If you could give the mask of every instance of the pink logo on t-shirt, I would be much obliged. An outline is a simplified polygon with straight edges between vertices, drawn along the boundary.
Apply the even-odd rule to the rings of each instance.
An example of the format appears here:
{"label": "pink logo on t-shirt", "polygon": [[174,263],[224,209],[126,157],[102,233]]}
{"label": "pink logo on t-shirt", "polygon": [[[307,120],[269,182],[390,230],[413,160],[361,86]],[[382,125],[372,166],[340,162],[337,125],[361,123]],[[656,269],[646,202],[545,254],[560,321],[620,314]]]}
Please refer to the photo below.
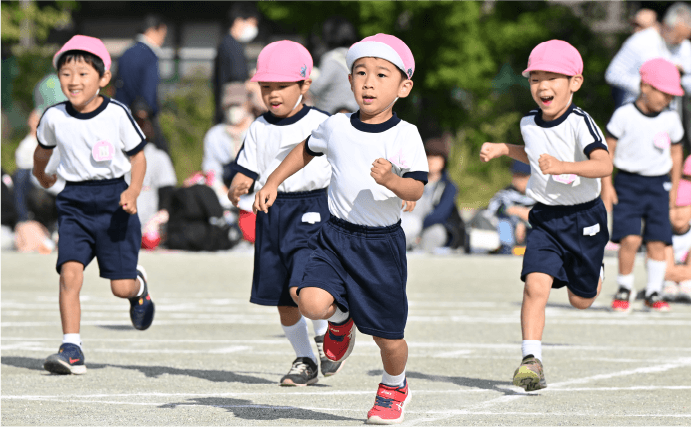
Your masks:
{"label": "pink logo on t-shirt", "polygon": [[663,150],[667,148],[671,145],[671,140],[668,133],[664,131],[662,131],[657,133],[654,137],[654,141],[653,142],[655,147],[656,147]]}
{"label": "pink logo on t-shirt", "polygon": [[399,168],[404,169],[408,168],[408,164],[407,163],[403,158],[403,152],[401,148],[397,153],[387,159],[391,163]]}
{"label": "pink logo on t-shirt", "polygon": [[576,180],[576,175],[574,174],[562,174],[560,175],[554,175],[553,178],[556,181],[565,184],[570,184]]}
{"label": "pink logo on t-shirt", "polygon": [[92,149],[92,156],[94,160],[98,162],[109,161],[113,159],[114,155],[114,149],[113,145],[109,142],[104,140],[100,140],[94,145]]}

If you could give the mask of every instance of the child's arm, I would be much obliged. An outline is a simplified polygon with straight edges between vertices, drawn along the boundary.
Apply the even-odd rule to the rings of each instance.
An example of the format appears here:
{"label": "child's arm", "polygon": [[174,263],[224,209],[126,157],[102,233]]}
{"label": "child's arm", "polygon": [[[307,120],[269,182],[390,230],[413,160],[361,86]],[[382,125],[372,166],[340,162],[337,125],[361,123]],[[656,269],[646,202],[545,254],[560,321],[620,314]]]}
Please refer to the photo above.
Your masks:
{"label": "child's arm", "polygon": [[266,183],[262,189],[257,192],[253,208],[254,212],[261,211],[268,213],[268,208],[273,205],[277,195],[277,189],[280,184],[288,178],[306,166],[315,157],[307,153],[306,147],[306,139],[294,148],[268,178]]}
{"label": "child's arm", "polygon": [[612,160],[609,152],[599,148],[592,151],[588,160],[573,162],[567,162],[561,161],[546,153],[541,155],[539,159],[539,166],[543,174],[557,175],[568,174],[573,174],[587,178],[600,178],[611,175],[613,168]]}
{"label": "child's arm", "polygon": [[[607,176],[601,178],[601,183],[602,187],[601,192],[601,199],[602,199],[607,211],[612,211],[613,205],[618,203],[618,198],[612,182],[611,174]],[[618,140],[612,137],[607,137],[606,140],[608,146],[611,159],[613,159]]]}
{"label": "child's arm", "polygon": [[33,173],[43,188],[49,188],[54,185],[57,180],[57,174],[46,175],[45,169],[52,155],[53,149],[46,149],[38,145],[34,153],[34,162]]}
{"label": "child's arm", "polygon": [[234,206],[238,207],[238,204],[241,196],[249,193],[250,188],[254,182],[254,179],[248,177],[240,172],[237,172],[233,178],[228,192],[228,197]]}
{"label": "child's arm", "polygon": [[121,194],[120,205],[126,213],[133,214],[137,213],[137,198],[141,192],[147,164],[143,149],[140,151],[130,157],[131,167],[131,178],[129,187]]}
{"label": "child's arm", "polygon": [[681,178],[682,171],[683,155],[683,148],[681,143],[671,145],[671,154],[673,163],[671,173],[672,183],[672,187],[670,191],[669,201],[670,203],[670,208],[676,207],[676,199],[679,182]]}
{"label": "child's arm", "polygon": [[389,189],[400,198],[406,201],[416,201],[421,198],[424,190],[424,184],[420,181],[410,178],[404,178],[397,175],[392,172],[392,164],[383,158],[379,158],[373,162],[373,166],[371,170],[371,175],[377,183]]}
{"label": "child's arm", "polygon": [[504,155],[508,156],[523,163],[530,164],[527,154],[525,151],[525,146],[521,145],[501,143],[497,143],[485,142],[481,148],[480,157],[483,162],[487,162],[492,159],[500,157]]}

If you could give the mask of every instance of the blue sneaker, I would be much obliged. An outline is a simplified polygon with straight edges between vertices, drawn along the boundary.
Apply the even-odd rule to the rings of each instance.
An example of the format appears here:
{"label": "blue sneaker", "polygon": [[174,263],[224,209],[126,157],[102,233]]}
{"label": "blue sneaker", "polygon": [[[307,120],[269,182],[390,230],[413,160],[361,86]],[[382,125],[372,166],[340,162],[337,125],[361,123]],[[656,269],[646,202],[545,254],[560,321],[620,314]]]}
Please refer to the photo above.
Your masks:
{"label": "blue sneaker", "polygon": [[63,343],[60,347],[58,353],[49,356],[44,362],[44,369],[52,373],[65,375],[72,374],[86,374],[85,358],[81,348],[77,345],[70,343]]}
{"label": "blue sneaker", "polygon": [[138,265],[137,268],[137,274],[144,284],[144,291],[142,295],[135,297],[129,299],[131,307],[130,310],[130,318],[135,329],[142,330],[149,328],[153,321],[155,310],[154,304],[148,292],[148,287],[146,277],[146,273],[143,267]]}

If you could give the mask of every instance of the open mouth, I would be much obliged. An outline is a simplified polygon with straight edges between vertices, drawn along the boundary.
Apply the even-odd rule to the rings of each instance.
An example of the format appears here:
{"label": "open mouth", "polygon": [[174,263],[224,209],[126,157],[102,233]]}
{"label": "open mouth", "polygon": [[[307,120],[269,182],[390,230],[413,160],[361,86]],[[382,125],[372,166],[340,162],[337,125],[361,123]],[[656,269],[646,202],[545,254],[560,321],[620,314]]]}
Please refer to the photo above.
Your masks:
{"label": "open mouth", "polygon": [[276,109],[280,107],[283,104],[281,103],[271,103],[271,107],[272,109]]}
{"label": "open mouth", "polygon": [[363,101],[365,104],[369,104],[373,102],[375,98],[371,96],[363,96]]}
{"label": "open mouth", "polygon": [[540,99],[543,104],[543,105],[548,106],[553,102],[554,97],[552,96],[541,96]]}

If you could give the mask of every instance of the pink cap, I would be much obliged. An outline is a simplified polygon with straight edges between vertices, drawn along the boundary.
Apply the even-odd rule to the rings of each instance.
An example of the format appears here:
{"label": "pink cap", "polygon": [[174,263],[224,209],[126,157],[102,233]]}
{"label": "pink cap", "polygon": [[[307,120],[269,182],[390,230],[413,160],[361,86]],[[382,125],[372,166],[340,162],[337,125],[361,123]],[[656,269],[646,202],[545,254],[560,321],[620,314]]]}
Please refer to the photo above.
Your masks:
{"label": "pink cap", "polygon": [[562,74],[569,76],[581,75],[583,71],[583,62],[580,54],[576,48],[567,42],[559,40],[551,40],[538,44],[532,51],[528,60],[528,66],[522,73],[523,77],[529,77],[531,71],[544,71]]}
{"label": "pink cap", "polygon": [[683,96],[684,92],[680,84],[680,73],[676,66],[670,62],[662,58],[655,58],[645,62],[640,69],[641,82],[649,84],[659,91],[676,96]]}
{"label": "pink cap", "polygon": [[413,55],[410,49],[403,41],[396,37],[388,34],[379,33],[373,36],[366,37],[361,41],[353,44],[349,49],[346,56],[346,62],[348,69],[352,71],[353,65],[357,59],[365,57],[372,57],[384,59],[392,63],[401,70],[411,79],[415,69],[415,63]]}
{"label": "pink cap", "polygon": [[304,46],[299,43],[286,40],[273,42],[264,47],[261,51],[257,59],[257,70],[255,74],[251,79],[252,82],[295,82],[306,80],[310,76],[313,65],[313,61],[309,52]]}
{"label": "pink cap", "polygon": [[57,64],[61,55],[66,52],[72,50],[79,50],[91,53],[102,59],[104,63],[105,70],[109,70],[111,65],[111,57],[104,44],[100,39],[92,37],[80,35],[75,35],[66,43],[62,47],[53,57],[53,65],[57,70]]}

